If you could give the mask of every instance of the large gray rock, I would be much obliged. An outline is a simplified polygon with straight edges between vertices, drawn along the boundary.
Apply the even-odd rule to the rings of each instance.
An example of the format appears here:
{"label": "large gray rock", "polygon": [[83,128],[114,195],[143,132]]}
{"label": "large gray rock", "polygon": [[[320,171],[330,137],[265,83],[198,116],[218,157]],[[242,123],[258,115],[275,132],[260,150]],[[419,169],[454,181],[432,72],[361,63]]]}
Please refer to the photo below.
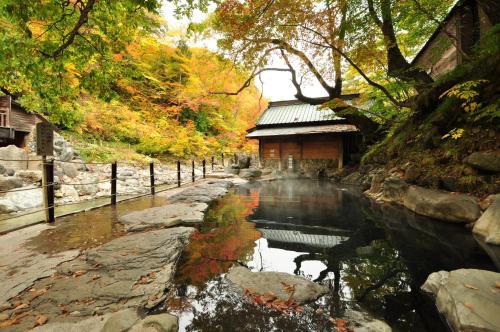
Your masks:
{"label": "large gray rock", "polygon": [[384,201],[391,202],[403,203],[406,196],[408,189],[408,185],[402,178],[396,177],[389,177],[384,180],[382,192],[382,198]]}
{"label": "large gray rock", "polygon": [[240,171],[239,166],[237,165],[229,165],[224,168],[224,172],[230,174],[238,175]]}
{"label": "large gray rock", "polygon": [[[10,145],[6,147],[0,147],[0,159],[4,159],[0,161],[5,169],[12,169],[16,170],[27,169],[28,164],[26,160],[28,159],[27,153],[23,149],[19,148],[14,145]],[[6,161],[11,160],[13,161]]]}
{"label": "large gray rock", "polygon": [[485,242],[491,244],[500,245],[500,198],[496,198],[493,202],[478,220],[474,225],[473,232],[482,236],[485,237]]}
{"label": "large gray rock", "polygon": [[146,209],[141,211],[135,211],[119,217],[118,220],[120,223],[124,224],[127,231],[138,231],[152,227],[171,227],[179,224],[192,223],[198,223],[203,221],[204,213],[209,206],[205,203],[172,203],[164,206]]}
{"label": "large gray rock", "polygon": [[302,303],[314,300],[329,292],[327,287],[313,282],[303,277],[281,272],[253,272],[244,267],[233,267],[226,276],[240,291],[247,289],[262,294],[267,292],[271,292],[280,299],[287,300],[290,295],[285,290],[282,283],[291,285],[295,285],[295,291],[292,298],[298,303]]}
{"label": "large gray rock", "polygon": [[241,178],[248,179],[255,179],[260,177],[262,173],[259,169],[246,168],[244,169],[240,169],[239,175]]}
{"label": "large gray rock", "polygon": [[248,155],[242,154],[235,154],[236,164],[238,165],[239,169],[245,169],[250,167],[251,159],[252,158]]}
{"label": "large gray rock", "polygon": [[[65,308],[75,320],[122,310],[129,308],[138,309],[144,312],[165,301],[166,295],[166,290],[171,287],[176,265],[180,255],[195,228],[189,227],[172,228],[133,234],[117,238],[101,246],[87,250],[84,254],[73,260],[62,264],[57,267],[57,276],[41,279],[33,285],[34,289],[51,288],[33,300],[27,292],[20,295],[20,300],[30,304],[30,309],[36,312],[40,312],[49,318],[49,322],[56,322],[60,320],[69,320],[61,312],[61,306]],[[23,321],[18,326],[19,330],[24,330],[32,327],[33,321]],[[6,313],[11,314],[10,309]]]}
{"label": "large gray rock", "polygon": [[67,146],[63,146],[59,159],[66,162],[69,161],[71,161],[75,155],[75,152],[71,147]]}
{"label": "large gray rock", "polygon": [[465,163],[478,169],[487,171],[496,172],[500,172],[500,150],[494,150],[492,151],[485,151],[475,152],[470,155],[464,159]]}
{"label": "large gray rock", "polygon": [[43,202],[43,194],[41,188],[33,187],[26,187],[22,189],[30,189],[26,190],[13,191],[6,193],[0,200],[0,212],[13,212],[28,209],[34,208],[41,207]]}
{"label": "large gray rock", "polygon": [[16,172],[16,176],[20,178],[24,181],[28,183],[34,183],[39,182],[43,179],[42,178],[43,175],[41,170],[19,170]]}
{"label": "large gray rock", "polygon": [[480,217],[480,210],[475,199],[463,194],[452,194],[445,192],[414,186],[410,186],[404,199],[404,206],[409,209],[419,214],[446,221],[455,222],[472,222],[476,220]]}
{"label": "large gray rock", "polygon": [[500,274],[495,272],[473,269],[460,269],[449,272],[443,271],[432,273],[422,287],[422,290],[430,294],[435,298],[437,307],[439,311],[446,319],[454,331],[479,331],[490,332],[499,331],[500,325],[500,306],[499,295],[496,289],[496,284],[500,279]]}
{"label": "large gray rock", "polygon": [[61,163],[61,167],[63,174],[71,178],[73,178],[77,177],[79,173],[79,169],[80,165],[79,164],[71,163]]}
{"label": "large gray rock", "polygon": [[176,316],[169,314],[159,314],[157,315],[152,315],[148,316],[139,322],[130,329],[130,332],[144,332],[148,331],[155,332],[177,332],[179,328],[178,323],[178,319]]}
{"label": "large gray rock", "polygon": [[124,310],[119,311],[111,315],[107,320],[100,332],[124,332],[129,330],[136,322],[140,320],[140,318],[135,309],[128,308]]}
{"label": "large gray rock", "polygon": [[16,177],[8,177],[0,176],[0,191],[6,191],[22,187],[23,183],[22,180]]}
{"label": "large gray rock", "polygon": [[98,178],[91,176],[83,176],[80,181],[80,184],[75,185],[75,188],[80,196],[90,195],[94,195],[98,190],[98,183],[96,182],[99,182]]}
{"label": "large gray rock", "polygon": [[360,184],[362,179],[362,175],[357,171],[356,171],[342,178],[340,182],[344,184],[351,184],[356,185]]}
{"label": "large gray rock", "polygon": [[227,193],[229,188],[233,185],[231,181],[223,180],[216,180],[205,183],[192,187],[187,188],[181,192],[170,197],[169,200],[173,202],[179,201],[198,202],[208,203],[219,198],[223,196]]}

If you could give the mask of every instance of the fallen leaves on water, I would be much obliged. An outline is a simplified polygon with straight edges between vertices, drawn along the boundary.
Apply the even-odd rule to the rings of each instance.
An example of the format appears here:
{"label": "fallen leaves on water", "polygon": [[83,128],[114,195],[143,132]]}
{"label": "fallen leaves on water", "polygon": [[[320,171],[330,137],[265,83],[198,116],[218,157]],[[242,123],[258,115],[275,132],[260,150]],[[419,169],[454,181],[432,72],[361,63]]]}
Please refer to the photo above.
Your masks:
{"label": "fallen leaves on water", "polygon": [[15,313],[11,318],[4,321],[0,322],[0,328],[6,328],[19,323],[21,319],[27,316],[31,313],[31,311],[27,311],[16,315]]}
{"label": "fallen leaves on water", "polygon": [[244,294],[250,298],[253,303],[257,305],[266,306],[267,308],[276,310],[282,313],[292,313],[294,312],[299,313],[305,310],[294,301],[292,296],[295,289],[295,285],[289,285],[282,282],[285,291],[291,295],[286,301],[278,298],[275,294],[271,292],[267,292],[262,294],[255,292],[247,288],[245,289]]}
{"label": "fallen leaves on water", "polygon": [[334,325],[335,325],[336,329],[337,332],[351,332],[354,331],[345,325],[347,325],[347,321],[343,319],[338,319],[331,317],[329,317],[329,321]]}
{"label": "fallen leaves on water", "polygon": [[43,315],[39,315],[36,319],[34,327],[43,325],[48,321],[48,317]]}
{"label": "fallen leaves on water", "polygon": [[468,284],[464,284],[464,287],[475,290],[479,290],[480,289],[472,285]]}

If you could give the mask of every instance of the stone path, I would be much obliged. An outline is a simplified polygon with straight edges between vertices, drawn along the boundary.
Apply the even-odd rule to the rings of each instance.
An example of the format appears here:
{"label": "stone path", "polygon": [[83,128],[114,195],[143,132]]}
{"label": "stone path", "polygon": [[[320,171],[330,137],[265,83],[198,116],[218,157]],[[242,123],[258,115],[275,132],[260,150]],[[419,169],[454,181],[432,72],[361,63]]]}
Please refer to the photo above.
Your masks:
{"label": "stone path", "polygon": [[[0,277],[3,281],[0,285],[0,327],[8,331],[22,331],[33,328],[39,318],[48,319],[45,325],[38,327],[38,331],[113,331],[129,329],[133,331],[153,331],[168,330],[176,325],[178,321],[168,314],[145,317],[147,311],[163,301],[174,274],[177,261],[195,228],[189,227],[169,227],[180,222],[187,224],[203,221],[203,215],[209,202],[224,195],[235,180],[205,180],[189,188],[177,188],[157,194],[166,198],[171,203],[159,208],[151,208],[125,215],[123,221],[128,231],[135,231],[96,247],[85,250],[70,250],[51,255],[31,249],[26,245],[30,239],[53,227],[44,223],[2,235],[0,243]],[[122,329],[115,326],[126,322],[130,325]],[[129,320],[118,318],[112,319],[118,315],[125,315]]]}

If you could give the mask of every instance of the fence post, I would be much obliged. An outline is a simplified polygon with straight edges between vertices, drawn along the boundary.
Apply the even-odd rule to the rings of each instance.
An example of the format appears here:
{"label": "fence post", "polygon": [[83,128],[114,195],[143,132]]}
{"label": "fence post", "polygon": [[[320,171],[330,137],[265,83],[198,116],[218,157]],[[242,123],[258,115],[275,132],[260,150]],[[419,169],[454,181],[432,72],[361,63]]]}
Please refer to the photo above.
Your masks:
{"label": "fence post", "polygon": [[192,162],[192,182],[195,182],[195,163],[193,159]]}
{"label": "fence post", "polygon": [[150,181],[151,191],[151,195],[155,195],[155,185],[154,168],[154,164],[152,161],[150,164]]}
{"label": "fence post", "polygon": [[47,161],[45,156],[43,161],[44,177],[44,191],[45,197],[46,221],[49,223],[53,223],[55,220],[54,194],[54,159]]}
{"label": "fence post", "polygon": [[181,165],[180,161],[177,161],[177,184],[179,188],[181,185]]}
{"label": "fence post", "polygon": [[214,163],[214,158],[212,155],[211,160],[211,167],[212,173],[214,171],[214,167],[215,161]]}
{"label": "fence post", "polygon": [[111,203],[112,205],[116,205],[117,197],[117,163],[115,162],[114,161],[111,165]]}
{"label": "fence post", "polygon": [[207,160],[203,159],[202,164],[203,175],[203,179],[207,178],[206,177],[206,161]]}
{"label": "fence post", "polygon": [[222,158],[222,166],[224,167],[225,166],[224,163],[224,156],[223,152],[221,156]]}

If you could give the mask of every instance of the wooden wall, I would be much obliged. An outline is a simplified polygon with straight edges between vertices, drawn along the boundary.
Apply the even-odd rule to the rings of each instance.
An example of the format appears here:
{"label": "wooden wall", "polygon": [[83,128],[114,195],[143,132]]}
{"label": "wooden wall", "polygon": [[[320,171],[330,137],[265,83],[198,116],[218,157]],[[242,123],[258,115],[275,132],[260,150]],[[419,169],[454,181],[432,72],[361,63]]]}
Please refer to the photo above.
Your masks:
{"label": "wooden wall", "polygon": [[10,126],[17,131],[32,132],[36,124],[36,115],[32,113],[28,113],[17,106],[13,105],[11,110],[10,119]]}
{"label": "wooden wall", "polygon": [[329,135],[311,135],[284,137],[260,139],[260,152],[262,160],[287,160],[289,155],[292,155],[294,160],[310,159],[333,160],[339,160],[342,152],[342,137],[338,134],[333,134]]}

